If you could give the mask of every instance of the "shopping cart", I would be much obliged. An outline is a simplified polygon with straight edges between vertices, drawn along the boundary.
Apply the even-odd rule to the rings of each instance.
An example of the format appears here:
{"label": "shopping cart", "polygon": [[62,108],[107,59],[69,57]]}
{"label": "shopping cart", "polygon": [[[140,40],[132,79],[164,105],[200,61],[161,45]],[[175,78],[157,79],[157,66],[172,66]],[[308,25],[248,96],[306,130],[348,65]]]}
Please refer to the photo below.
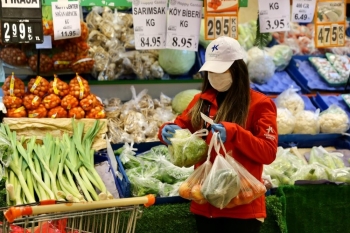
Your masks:
{"label": "shopping cart", "polygon": [[38,205],[32,205],[16,206],[4,209],[4,219],[1,225],[0,232],[3,233],[135,233],[136,222],[142,215],[142,204],[147,207],[152,205],[156,202],[154,195],[148,195],[143,197],[137,197],[106,200],[93,202],[77,203],[66,202],[57,204],[57,201],[49,202],[45,202]]}

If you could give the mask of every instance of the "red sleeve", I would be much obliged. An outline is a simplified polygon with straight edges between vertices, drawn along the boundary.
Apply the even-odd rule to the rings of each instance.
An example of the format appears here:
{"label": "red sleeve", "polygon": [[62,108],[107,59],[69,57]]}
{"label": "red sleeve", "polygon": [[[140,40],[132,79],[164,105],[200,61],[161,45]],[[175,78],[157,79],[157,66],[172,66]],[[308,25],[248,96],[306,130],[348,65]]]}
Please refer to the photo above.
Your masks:
{"label": "red sleeve", "polygon": [[266,98],[256,105],[254,110],[253,121],[254,128],[251,133],[251,131],[245,129],[234,123],[222,122],[226,130],[227,138],[225,144],[230,143],[234,145],[229,145],[236,148],[252,160],[258,163],[264,164],[268,164],[272,163],[275,159],[277,150],[278,142],[277,121],[276,123],[277,112],[276,107],[274,103],[270,98]]}
{"label": "red sleeve", "polygon": [[174,121],[174,123],[168,122],[169,123],[165,123],[159,128],[158,135],[158,139],[163,143],[162,137],[161,133],[164,126],[168,124],[175,124],[182,128],[183,129],[189,129],[193,134],[193,128],[191,124],[191,119],[188,113],[190,110],[200,98],[200,93],[196,95],[195,95],[193,99],[189,104],[185,110],[179,115],[178,115]]}

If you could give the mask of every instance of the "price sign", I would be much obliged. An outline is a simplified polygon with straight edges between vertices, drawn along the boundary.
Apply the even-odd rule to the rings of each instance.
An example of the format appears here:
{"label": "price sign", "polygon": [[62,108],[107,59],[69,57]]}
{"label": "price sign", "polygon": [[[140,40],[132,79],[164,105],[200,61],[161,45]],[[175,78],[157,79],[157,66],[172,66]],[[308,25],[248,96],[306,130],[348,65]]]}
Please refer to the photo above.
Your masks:
{"label": "price sign", "polygon": [[305,23],[310,22],[313,20],[316,2],[316,0],[293,0],[292,11],[292,22],[300,22]]}
{"label": "price sign", "polygon": [[345,42],[346,16],[346,5],[345,1],[341,0],[328,1],[324,0],[318,0],[316,3],[316,11],[314,16],[315,28],[315,36],[314,34],[315,41],[315,45],[317,48],[336,47],[340,47],[345,46]]}
{"label": "price sign", "polygon": [[230,0],[226,1],[216,0],[205,0],[204,5],[205,3],[205,40],[213,40],[221,36],[226,36],[231,37],[237,39],[238,35],[238,10],[239,0]]}
{"label": "price sign", "polygon": [[52,14],[53,18],[54,36],[54,40],[69,39],[69,38],[80,37],[81,33],[80,14],[80,7],[78,1],[60,1],[58,2],[52,2]]}
{"label": "price sign", "polygon": [[1,6],[0,18],[1,22],[1,36],[3,43],[42,43],[43,41],[42,17],[41,2],[40,0],[28,0],[24,1],[6,0],[1,0],[0,4]]}
{"label": "price sign", "polygon": [[134,27],[135,43],[135,47],[137,50],[152,49],[162,49],[166,47],[166,32],[167,10],[167,0],[133,0],[132,7]]}
{"label": "price sign", "polygon": [[166,46],[167,48],[183,50],[198,51],[199,31],[200,31],[201,19],[202,3],[201,1],[185,0],[170,0],[169,13],[167,27],[167,41]]}
{"label": "price sign", "polygon": [[259,12],[260,32],[263,33],[271,32],[290,31],[290,0],[259,0]]}

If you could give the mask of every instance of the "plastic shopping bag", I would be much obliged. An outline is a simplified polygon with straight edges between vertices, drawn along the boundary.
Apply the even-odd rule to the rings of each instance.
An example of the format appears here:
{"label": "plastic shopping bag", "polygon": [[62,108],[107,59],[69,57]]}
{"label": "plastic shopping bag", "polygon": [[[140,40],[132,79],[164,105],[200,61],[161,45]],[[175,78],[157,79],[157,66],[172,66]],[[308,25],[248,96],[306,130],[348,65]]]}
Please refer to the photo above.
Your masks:
{"label": "plastic shopping bag", "polygon": [[188,129],[178,129],[180,130],[175,130],[175,132],[170,140],[172,144],[168,146],[170,157],[170,161],[175,165],[181,167],[190,167],[194,165],[199,162],[203,161],[207,152],[208,146],[205,141],[200,137],[208,135],[208,129],[203,129],[199,130],[192,134]]}
{"label": "plastic shopping bag", "polygon": [[207,153],[207,160],[196,169],[194,171],[181,185],[179,188],[179,195],[184,198],[190,200],[194,201],[199,204],[203,204],[207,203],[207,201],[204,197],[201,191],[201,188],[205,179],[206,179],[212,167],[212,163],[210,162],[210,158],[211,152],[213,148],[215,139],[216,138],[212,137],[209,146]]}
{"label": "plastic shopping bag", "polygon": [[235,160],[232,156],[227,153],[220,138],[220,143],[225,155],[226,160],[234,169],[237,172],[239,180],[240,188],[238,195],[231,199],[231,201],[224,208],[232,208],[236,206],[247,204],[251,203],[252,201],[266,193],[266,189],[265,185],[246,170],[245,167]]}
{"label": "plastic shopping bag", "polygon": [[210,204],[218,208],[222,209],[236,196],[237,196],[240,190],[240,180],[238,174],[234,168],[227,161],[224,156],[220,154],[220,146],[217,142],[218,133],[214,133],[213,137],[216,142],[216,144],[214,140],[214,147],[217,154],[215,159],[211,170],[204,182],[201,188],[201,191],[203,195]]}

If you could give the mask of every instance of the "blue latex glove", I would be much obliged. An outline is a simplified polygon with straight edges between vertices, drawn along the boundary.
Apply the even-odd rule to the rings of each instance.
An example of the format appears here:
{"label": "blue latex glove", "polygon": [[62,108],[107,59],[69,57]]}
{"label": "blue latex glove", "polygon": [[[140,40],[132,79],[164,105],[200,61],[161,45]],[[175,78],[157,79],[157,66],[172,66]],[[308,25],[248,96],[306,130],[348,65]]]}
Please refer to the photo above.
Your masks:
{"label": "blue latex glove", "polygon": [[172,135],[174,134],[176,129],[181,129],[178,125],[174,124],[168,124],[170,125],[165,125],[162,130],[162,138],[165,143],[169,145],[171,145],[171,141],[168,139],[174,136]]}
{"label": "blue latex glove", "polygon": [[226,141],[226,131],[225,127],[221,124],[212,124],[211,126],[213,134],[215,132],[219,132],[219,135],[223,143]]}

